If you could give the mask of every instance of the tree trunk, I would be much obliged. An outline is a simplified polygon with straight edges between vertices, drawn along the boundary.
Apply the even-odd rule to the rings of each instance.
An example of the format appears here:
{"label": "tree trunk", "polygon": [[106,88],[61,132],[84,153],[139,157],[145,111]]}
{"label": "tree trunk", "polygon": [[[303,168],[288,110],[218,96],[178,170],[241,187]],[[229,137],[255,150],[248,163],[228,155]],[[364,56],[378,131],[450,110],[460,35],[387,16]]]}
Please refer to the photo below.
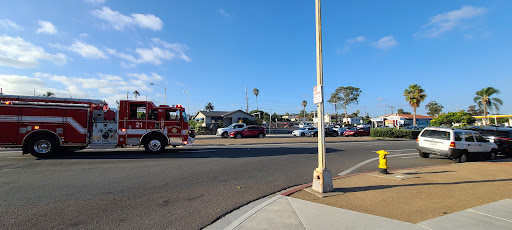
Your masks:
{"label": "tree trunk", "polygon": [[416,107],[413,107],[413,126],[416,126]]}
{"label": "tree trunk", "polygon": [[258,104],[257,96],[256,96],[257,110],[258,111],[259,111]]}
{"label": "tree trunk", "polygon": [[483,125],[486,126],[487,124],[487,106],[485,102],[483,103],[484,107],[484,116]]}
{"label": "tree trunk", "polygon": [[345,117],[345,121],[342,123],[348,123],[348,120],[347,109],[348,108],[344,107]]}

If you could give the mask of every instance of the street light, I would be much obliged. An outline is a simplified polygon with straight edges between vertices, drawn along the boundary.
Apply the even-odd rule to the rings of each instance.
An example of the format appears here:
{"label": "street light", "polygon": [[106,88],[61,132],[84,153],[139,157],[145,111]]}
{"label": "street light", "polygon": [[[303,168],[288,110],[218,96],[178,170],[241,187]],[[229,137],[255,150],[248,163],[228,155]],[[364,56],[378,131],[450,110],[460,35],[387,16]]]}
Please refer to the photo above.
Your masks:
{"label": "street light", "polygon": [[333,190],[332,174],[326,166],[325,157],[326,150],[325,145],[325,131],[323,93],[323,72],[322,49],[321,22],[320,0],[316,0],[315,3],[316,29],[316,53],[317,75],[317,85],[315,89],[319,88],[320,94],[321,99],[317,105],[318,117],[318,167],[314,171],[312,189],[317,192],[321,193],[332,192]]}
{"label": "street light", "polygon": [[190,101],[189,92],[186,90],[184,90],[182,91],[187,93],[188,101],[187,107],[188,111],[190,111],[190,107],[189,103]]}
{"label": "street light", "polygon": [[150,85],[156,85],[160,86],[164,88],[165,96],[165,105],[167,105],[167,100],[166,87],[162,85],[155,83],[150,83]]}

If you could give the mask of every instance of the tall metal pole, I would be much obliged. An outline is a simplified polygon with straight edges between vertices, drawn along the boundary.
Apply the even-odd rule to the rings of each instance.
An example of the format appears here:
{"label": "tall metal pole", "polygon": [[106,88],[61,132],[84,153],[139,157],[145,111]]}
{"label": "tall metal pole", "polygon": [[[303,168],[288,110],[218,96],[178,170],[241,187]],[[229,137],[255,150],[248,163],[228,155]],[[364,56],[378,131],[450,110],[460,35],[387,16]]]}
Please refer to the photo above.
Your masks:
{"label": "tall metal pole", "polygon": [[246,98],[246,113],[250,112],[248,110],[248,100],[247,91],[247,87],[245,87],[245,92],[246,96],[245,100]]}
{"label": "tall metal pole", "polygon": [[162,86],[164,87],[165,99],[165,105],[169,105],[167,103],[167,99],[166,86]]}
{"label": "tall metal pole", "polygon": [[332,173],[326,168],[325,155],[326,150],[325,145],[325,132],[324,111],[323,88],[323,72],[322,49],[321,21],[321,13],[320,0],[316,0],[315,13],[316,11],[316,52],[317,74],[317,87],[321,87],[321,95],[322,101],[317,104],[318,116],[318,167],[314,170],[313,181],[313,190],[322,193],[329,192],[333,191],[332,177]]}
{"label": "tall metal pole", "polygon": [[187,115],[189,111],[190,112],[191,109],[190,108],[189,101],[190,103],[189,92],[186,90],[182,91],[187,93],[188,100],[187,109],[188,110]]}

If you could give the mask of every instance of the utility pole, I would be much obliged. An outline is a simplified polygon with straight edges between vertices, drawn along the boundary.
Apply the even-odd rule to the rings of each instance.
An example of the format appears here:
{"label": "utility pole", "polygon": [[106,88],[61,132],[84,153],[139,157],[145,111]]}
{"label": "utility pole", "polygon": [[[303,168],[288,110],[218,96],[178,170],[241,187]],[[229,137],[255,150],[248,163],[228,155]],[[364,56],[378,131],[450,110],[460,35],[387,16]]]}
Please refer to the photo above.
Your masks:
{"label": "utility pole", "polygon": [[272,119],[271,107],[270,109],[269,112],[270,110],[269,116],[270,114],[269,125],[269,134],[271,134]]}
{"label": "utility pole", "polygon": [[245,92],[246,96],[245,100],[246,98],[246,113],[250,112],[248,110],[248,99],[249,99],[247,95],[247,87],[245,87]]}
{"label": "utility pole", "polygon": [[393,114],[393,108],[396,108],[393,106],[389,106],[391,110],[391,114]]}
{"label": "utility pole", "polygon": [[321,102],[317,104],[318,116],[318,167],[314,170],[313,177],[313,190],[320,193],[332,192],[333,190],[332,174],[328,168],[327,170],[325,159],[326,148],[325,147],[325,132],[324,111],[323,88],[323,72],[322,49],[321,24],[321,13],[320,0],[315,0],[316,32],[316,53],[317,75],[317,86],[315,87],[318,91],[319,86]]}

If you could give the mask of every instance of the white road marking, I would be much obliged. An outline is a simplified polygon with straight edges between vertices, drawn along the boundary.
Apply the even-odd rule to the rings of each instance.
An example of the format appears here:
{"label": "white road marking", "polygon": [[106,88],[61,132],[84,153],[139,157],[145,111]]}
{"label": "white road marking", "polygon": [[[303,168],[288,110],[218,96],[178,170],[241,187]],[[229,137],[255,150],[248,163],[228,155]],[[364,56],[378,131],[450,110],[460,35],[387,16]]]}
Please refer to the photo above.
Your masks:
{"label": "white road marking", "polygon": [[21,153],[21,150],[17,151],[0,151],[0,154],[9,153]]}
{"label": "white road marking", "polygon": [[[407,151],[418,150],[416,149],[398,149],[396,150],[386,150],[384,151],[391,152]],[[378,151],[371,151],[376,153]]]}
{"label": "white road marking", "polygon": [[409,158],[418,158],[421,156],[413,156],[409,157],[400,157],[404,159]]}
{"label": "white road marking", "polygon": [[[339,176],[343,176],[348,174],[353,171],[370,162],[375,161],[379,159],[379,157],[374,158],[370,159],[369,159],[358,164],[338,174]],[[417,154],[419,153],[408,153],[406,154],[399,154],[389,155],[386,157],[392,157],[405,156]]]}

